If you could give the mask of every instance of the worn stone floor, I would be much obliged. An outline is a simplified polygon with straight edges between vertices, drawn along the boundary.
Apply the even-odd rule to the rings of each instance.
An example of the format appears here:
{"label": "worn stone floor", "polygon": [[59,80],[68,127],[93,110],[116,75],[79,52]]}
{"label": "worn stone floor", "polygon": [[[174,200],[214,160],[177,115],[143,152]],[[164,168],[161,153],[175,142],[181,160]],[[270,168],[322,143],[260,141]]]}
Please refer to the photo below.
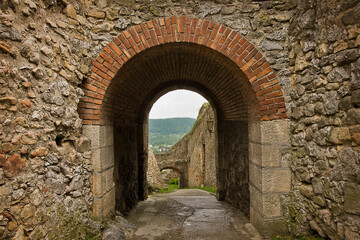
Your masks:
{"label": "worn stone floor", "polygon": [[193,189],[183,189],[170,193],[151,196],[148,200],[139,203],[135,210],[125,218],[138,227],[134,234],[130,239],[139,240],[159,240],[202,239],[206,240],[217,239],[225,240],[230,239],[249,239],[258,240],[262,239],[257,232],[249,222],[249,220],[242,212],[226,203],[217,201],[213,194],[201,190]]}

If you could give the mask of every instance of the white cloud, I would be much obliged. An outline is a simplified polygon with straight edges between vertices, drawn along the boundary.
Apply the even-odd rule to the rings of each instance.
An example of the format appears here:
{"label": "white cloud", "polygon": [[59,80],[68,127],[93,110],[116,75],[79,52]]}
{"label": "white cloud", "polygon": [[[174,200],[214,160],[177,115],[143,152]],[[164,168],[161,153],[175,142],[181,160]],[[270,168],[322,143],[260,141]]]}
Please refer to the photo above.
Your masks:
{"label": "white cloud", "polygon": [[208,101],[200,95],[194,92],[186,90],[175,90],[164,95],[158,99],[152,107],[149,114],[149,118],[154,119],[164,118],[183,117],[187,117],[196,118],[198,114],[199,110],[203,103]]}

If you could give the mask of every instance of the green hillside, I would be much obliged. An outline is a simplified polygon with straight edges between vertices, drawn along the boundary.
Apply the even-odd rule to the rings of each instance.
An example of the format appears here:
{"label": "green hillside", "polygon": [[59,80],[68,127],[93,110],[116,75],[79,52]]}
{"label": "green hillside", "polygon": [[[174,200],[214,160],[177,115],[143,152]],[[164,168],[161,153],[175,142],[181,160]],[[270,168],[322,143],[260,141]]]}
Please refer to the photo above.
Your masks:
{"label": "green hillside", "polygon": [[192,118],[169,118],[165,119],[149,119],[149,144],[153,146],[153,150],[161,146],[169,146],[174,144],[182,138],[185,134],[189,132],[193,125],[196,119]]}

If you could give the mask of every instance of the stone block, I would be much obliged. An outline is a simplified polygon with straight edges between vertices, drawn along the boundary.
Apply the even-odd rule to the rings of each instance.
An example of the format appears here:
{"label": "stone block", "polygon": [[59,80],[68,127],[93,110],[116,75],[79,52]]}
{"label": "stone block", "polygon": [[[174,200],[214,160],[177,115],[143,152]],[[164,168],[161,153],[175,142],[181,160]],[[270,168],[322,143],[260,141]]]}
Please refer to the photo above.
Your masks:
{"label": "stone block", "polygon": [[98,198],[95,197],[94,199],[93,208],[93,216],[98,218],[105,217],[114,212],[115,210],[115,188],[113,188],[102,197]]}
{"label": "stone block", "polygon": [[115,195],[115,188],[112,188],[103,198],[103,203],[104,205],[102,210],[102,216],[106,216],[115,211],[115,204],[116,200]]}
{"label": "stone block", "polygon": [[256,166],[252,164],[249,164],[249,177],[250,185],[252,185],[258,189],[262,190],[262,173],[261,169]]}
{"label": "stone block", "polygon": [[277,194],[265,194],[267,195],[263,195],[262,199],[263,213],[264,218],[278,218],[282,216],[281,207],[280,196]]}
{"label": "stone block", "polygon": [[274,235],[286,235],[288,234],[288,230],[285,219],[280,219],[264,220],[260,214],[252,208],[250,208],[250,220],[251,222],[262,236],[268,238],[266,237],[270,237]]}
{"label": "stone block", "polygon": [[107,125],[105,126],[101,126],[100,129],[100,147],[114,146],[114,131],[113,126]]}
{"label": "stone block", "polygon": [[289,192],[291,187],[291,173],[290,169],[267,169],[262,171],[262,188],[261,188],[263,193],[268,192]]}
{"label": "stone block", "polygon": [[105,147],[92,150],[92,159],[94,170],[94,171],[98,172],[102,172],[105,170],[109,169],[109,168],[114,166],[114,147],[112,146],[108,146],[110,147]]}
{"label": "stone block", "polygon": [[261,122],[261,143],[276,145],[279,144],[284,145],[288,145],[290,141],[289,136],[290,136],[289,127],[289,121],[287,120],[277,120],[273,121],[267,121]]}
{"label": "stone block", "polygon": [[250,162],[255,164],[261,167],[280,167],[280,147],[276,145],[264,145],[253,143],[249,143]]}
{"label": "stone block", "polygon": [[97,125],[84,125],[83,128],[83,135],[90,139],[91,143],[91,149],[95,149],[100,147],[100,130],[101,126]]}
{"label": "stone block", "polygon": [[249,141],[252,142],[260,143],[261,141],[261,122],[249,122],[248,129],[249,127]]}
{"label": "stone block", "polygon": [[94,170],[94,171],[98,172],[102,172],[102,167],[103,163],[101,161],[101,149],[99,148],[97,148],[92,150],[92,155],[91,157]]}
{"label": "stone block", "polygon": [[261,214],[263,213],[262,197],[262,193],[258,190],[252,186],[250,186],[249,189],[250,189],[250,193],[251,199],[250,204],[252,208]]}
{"label": "stone block", "polygon": [[100,155],[101,167],[102,171],[114,166],[114,147],[112,146],[107,147],[101,148],[101,157]]}
{"label": "stone block", "polygon": [[102,196],[111,189],[115,186],[113,178],[113,174],[114,168],[111,168],[101,173],[95,172],[93,174],[93,195],[96,197],[100,197]]}
{"label": "stone block", "polygon": [[344,188],[344,210],[349,213],[356,214],[360,214],[360,185],[356,183],[346,183],[345,187]]}

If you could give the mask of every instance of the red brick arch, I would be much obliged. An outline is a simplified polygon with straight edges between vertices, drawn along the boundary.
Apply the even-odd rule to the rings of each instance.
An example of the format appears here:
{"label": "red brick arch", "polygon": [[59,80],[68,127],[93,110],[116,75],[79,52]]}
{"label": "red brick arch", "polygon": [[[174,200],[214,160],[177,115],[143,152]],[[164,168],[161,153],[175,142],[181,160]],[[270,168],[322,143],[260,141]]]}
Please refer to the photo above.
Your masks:
{"label": "red brick arch", "polygon": [[144,50],[154,46],[168,43],[181,42],[187,42],[202,45],[221,53],[230,59],[244,72],[254,91],[258,105],[259,119],[263,121],[284,118],[286,117],[283,93],[275,74],[263,55],[247,40],[237,32],[225,26],[216,23],[212,21],[183,16],[179,17],[173,16],[171,17],[155,19],[130,28],[124,31],[103,49],[93,62],[92,73],[90,77],[83,86],[85,94],[84,98],[80,101],[78,111],[82,119],[84,124],[91,124],[95,125],[100,124],[100,120],[101,116],[100,112],[105,94],[108,87],[114,77],[121,67],[130,59]]}

